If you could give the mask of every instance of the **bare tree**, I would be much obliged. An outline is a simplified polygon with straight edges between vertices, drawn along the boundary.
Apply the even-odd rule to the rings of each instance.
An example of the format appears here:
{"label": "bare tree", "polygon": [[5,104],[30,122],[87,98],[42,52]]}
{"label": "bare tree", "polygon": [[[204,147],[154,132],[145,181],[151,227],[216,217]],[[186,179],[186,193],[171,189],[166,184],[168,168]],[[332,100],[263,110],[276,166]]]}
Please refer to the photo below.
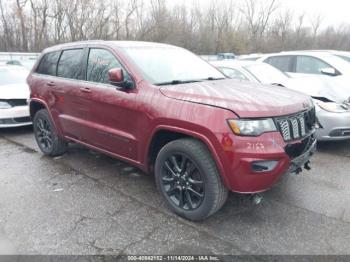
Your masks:
{"label": "bare tree", "polygon": [[260,41],[264,34],[273,13],[278,9],[279,3],[275,0],[262,1],[258,0],[244,0],[244,6],[240,10],[245,16],[250,34],[250,39],[252,46],[252,51],[256,51],[259,47]]}
{"label": "bare tree", "polygon": [[[175,3],[165,0],[5,0],[0,0],[0,51],[14,50],[19,51],[39,51],[48,46],[59,43],[89,39],[143,40],[170,43],[184,47],[201,54],[215,53],[224,51],[241,53],[254,52],[269,52],[292,49],[315,48],[336,48],[349,50],[350,32],[350,24],[345,24],[341,26],[322,28],[323,18],[320,14],[311,18],[305,14],[295,14],[290,10],[281,10],[279,0],[210,0],[209,5],[200,5],[199,1],[182,4]],[[306,22],[309,18],[311,26],[307,26]]]}

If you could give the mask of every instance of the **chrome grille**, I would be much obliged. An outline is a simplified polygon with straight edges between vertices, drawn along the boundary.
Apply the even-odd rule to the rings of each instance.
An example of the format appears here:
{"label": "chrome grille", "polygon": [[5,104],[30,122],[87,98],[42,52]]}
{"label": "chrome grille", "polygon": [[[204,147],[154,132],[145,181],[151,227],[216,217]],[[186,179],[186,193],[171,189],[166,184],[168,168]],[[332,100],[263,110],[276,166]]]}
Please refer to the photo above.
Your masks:
{"label": "chrome grille", "polygon": [[291,138],[290,130],[289,128],[289,124],[287,120],[281,120],[279,123],[281,132],[284,139],[285,140],[290,140]]}
{"label": "chrome grille", "polygon": [[305,121],[303,116],[299,116],[298,121],[299,119],[300,127],[301,135],[302,137],[306,135],[306,132]]}
{"label": "chrome grille", "polygon": [[301,138],[305,136],[311,132],[315,127],[316,122],[315,109],[313,109],[293,115],[279,118],[275,119],[279,130],[285,141],[288,141]]}
{"label": "chrome grille", "polygon": [[294,138],[298,138],[300,137],[299,130],[299,124],[297,118],[291,118],[290,122],[291,122],[293,132],[293,136]]}

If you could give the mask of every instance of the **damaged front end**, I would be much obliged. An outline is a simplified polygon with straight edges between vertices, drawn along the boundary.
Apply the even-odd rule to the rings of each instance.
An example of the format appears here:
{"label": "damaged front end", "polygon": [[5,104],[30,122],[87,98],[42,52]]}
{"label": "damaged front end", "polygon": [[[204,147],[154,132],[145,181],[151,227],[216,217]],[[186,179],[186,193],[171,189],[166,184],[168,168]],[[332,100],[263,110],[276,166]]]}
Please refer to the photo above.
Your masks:
{"label": "damaged front end", "polygon": [[288,171],[289,173],[298,174],[304,169],[309,170],[311,169],[310,164],[310,159],[315,152],[316,150],[316,144],[317,142],[313,135],[310,136],[302,140],[301,142],[293,144],[289,144],[285,147],[285,151],[290,158],[291,159],[291,163],[290,167]]}
{"label": "damaged front end", "polygon": [[323,141],[332,140],[341,140],[350,139],[350,99],[340,102],[335,102],[322,97],[314,97],[314,101],[316,106],[316,111],[317,117],[319,124],[319,128],[316,133],[317,140]]}
{"label": "damaged front end", "polygon": [[310,159],[316,150],[316,142],[315,134],[317,123],[316,112],[314,107],[310,109],[293,115],[281,117],[276,119],[277,126],[284,140],[287,144],[284,149],[291,161],[290,166],[288,170],[289,173],[298,174],[304,169],[309,170],[311,169],[310,164]]}

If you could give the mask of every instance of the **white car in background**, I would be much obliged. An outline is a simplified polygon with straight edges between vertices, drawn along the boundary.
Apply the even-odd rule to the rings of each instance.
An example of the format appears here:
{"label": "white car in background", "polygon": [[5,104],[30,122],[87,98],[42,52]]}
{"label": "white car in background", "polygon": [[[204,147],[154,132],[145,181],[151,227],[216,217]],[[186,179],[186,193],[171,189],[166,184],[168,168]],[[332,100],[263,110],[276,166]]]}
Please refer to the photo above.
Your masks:
{"label": "white car in background", "polygon": [[9,65],[4,65],[0,67],[0,128],[13,127],[23,126],[32,124],[30,119],[29,108],[27,101],[29,98],[29,88],[26,82],[26,79],[30,71],[21,66]]}
{"label": "white car in background", "polygon": [[350,77],[350,62],[345,58],[349,56],[348,52],[336,51],[310,51],[293,51],[261,55],[253,57],[242,57],[241,60],[253,60],[267,63],[286,73],[292,77],[297,77],[309,75],[325,75],[330,76],[347,75]]}
{"label": "white car in background", "polygon": [[273,84],[286,87],[309,95],[312,97],[316,106],[316,114],[319,126],[316,133],[318,140],[341,140],[350,139],[350,77],[346,76],[329,77],[325,76],[311,76],[299,78],[292,78],[274,67],[264,63],[249,61],[239,61],[215,61],[210,63],[220,70],[228,77],[242,81],[248,81],[257,82],[265,84]]}

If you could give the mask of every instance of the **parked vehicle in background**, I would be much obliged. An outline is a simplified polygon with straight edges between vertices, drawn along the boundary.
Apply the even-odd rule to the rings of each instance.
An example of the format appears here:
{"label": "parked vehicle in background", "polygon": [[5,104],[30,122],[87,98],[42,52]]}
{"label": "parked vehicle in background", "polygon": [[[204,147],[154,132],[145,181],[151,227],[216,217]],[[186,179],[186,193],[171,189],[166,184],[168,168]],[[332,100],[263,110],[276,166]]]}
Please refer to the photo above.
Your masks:
{"label": "parked vehicle in background", "polygon": [[265,54],[259,53],[252,53],[254,54],[250,54],[242,55],[238,56],[237,59],[243,61],[255,61],[262,57]]}
{"label": "parked vehicle in background", "polygon": [[314,51],[292,51],[288,52],[284,52],[273,54],[267,54],[262,56],[258,59],[256,61],[264,62],[269,64],[286,73],[292,77],[297,77],[309,75],[325,75],[329,76],[348,75],[350,76],[350,63],[343,59],[335,55],[328,52]]}
{"label": "parked vehicle in background", "polygon": [[257,83],[283,85],[289,80],[289,76],[274,67],[264,63],[260,62],[244,61],[237,60],[233,61],[214,61],[210,63],[218,68],[222,72],[228,77],[232,79],[245,80]]}
{"label": "parked vehicle in background", "polygon": [[234,53],[218,53],[217,55],[217,59],[220,60],[232,60],[236,58],[234,57],[236,57]]}
{"label": "parked vehicle in background", "polygon": [[330,50],[326,50],[323,52],[327,52],[343,59],[348,62],[350,62],[350,52],[348,51],[344,51]]}
{"label": "parked vehicle in background", "polygon": [[10,52],[0,52],[0,65],[18,65],[23,66],[29,70],[31,70],[36,61],[36,60],[39,55],[38,53],[30,53]]}
{"label": "parked vehicle in background", "polygon": [[30,71],[20,66],[10,65],[6,66],[0,66],[0,128],[22,126],[31,124],[31,120],[29,114],[29,108],[27,102],[29,98],[29,88],[26,82],[26,79]]}
{"label": "parked vehicle in background", "polygon": [[242,61],[217,61],[211,63],[219,69],[227,76],[234,79],[284,86],[293,90],[305,93],[313,98],[316,105],[316,113],[319,127],[316,132],[317,139],[321,141],[332,140],[341,140],[350,139],[350,78],[346,76],[329,77],[325,76],[311,76],[296,78],[291,78],[287,75],[274,67],[262,62]]}
{"label": "parked vehicle in background", "polygon": [[235,59],[235,54],[233,53],[219,53],[216,55],[200,55],[200,57],[206,61],[207,61],[211,62],[209,61],[226,60],[231,60]]}
{"label": "parked vehicle in background", "polygon": [[154,172],[157,186],[169,207],[177,214],[191,220],[201,220],[215,213],[225,202],[228,190],[250,195],[267,190],[286,172],[299,173],[303,167],[309,169],[309,160],[315,149],[314,131],[316,122],[314,105],[308,96],[280,87],[265,89],[258,84],[242,83],[227,78],[215,68],[187,50],[169,45],[144,42],[124,42],[88,41],[55,46],[44,51],[28,80],[31,90],[30,111],[34,121],[34,132],[38,145],[44,154],[52,156],[64,154],[68,141],[77,142],[133,164],[146,172]]}

